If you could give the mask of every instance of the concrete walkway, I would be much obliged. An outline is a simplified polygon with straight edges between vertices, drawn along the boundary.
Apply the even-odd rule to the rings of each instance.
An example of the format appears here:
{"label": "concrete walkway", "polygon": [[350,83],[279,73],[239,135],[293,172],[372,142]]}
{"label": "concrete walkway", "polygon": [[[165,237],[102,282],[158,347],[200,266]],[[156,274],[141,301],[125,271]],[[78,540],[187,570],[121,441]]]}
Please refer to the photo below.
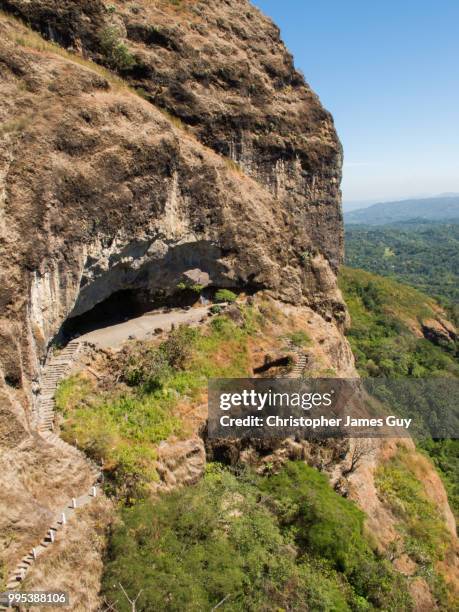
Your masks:
{"label": "concrete walkway", "polygon": [[182,309],[176,309],[169,312],[157,312],[153,311],[136,318],[114,325],[92,331],[82,335],[78,339],[78,341],[90,343],[95,345],[99,348],[111,348],[118,349],[125,341],[134,339],[144,340],[154,334],[156,329],[160,329],[164,331],[170,331],[173,325],[177,326],[185,324],[190,325],[197,325],[202,319],[207,317],[210,306],[193,307],[188,310]]}

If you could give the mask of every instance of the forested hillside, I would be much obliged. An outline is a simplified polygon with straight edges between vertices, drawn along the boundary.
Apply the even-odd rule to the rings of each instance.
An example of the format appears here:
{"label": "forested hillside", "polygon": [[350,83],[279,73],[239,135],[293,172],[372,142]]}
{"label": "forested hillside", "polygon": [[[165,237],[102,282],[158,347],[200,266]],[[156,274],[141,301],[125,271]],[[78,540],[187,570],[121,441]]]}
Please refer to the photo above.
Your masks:
{"label": "forested hillside", "polygon": [[459,268],[459,224],[455,223],[442,224],[441,223],[411,223],[377,227],[350,225],[346,227],[346,264],[351,267],[358,268],[393,278],[419,289],[428,294],[457,304],[459,300],[458,272]]}
{"label": "forested hillside", "polygon": [[[435,300],[417,290],[392,280],[362,270],[343,267],[341,272],[340,283],[353,322],[347,334],[353,350],[359,372],[363,377],[414,377],[418,378],[441,377],[459,377],[458,351],[459,345],[454,331],[448,340],[446,336],[436,338],[426,333],[426,321],[444,321],[442,312]],[[459,440],[418,440],[419,446],[427,452],[437,467],[446,485],[451,506],[457,517],[459,516]]]}

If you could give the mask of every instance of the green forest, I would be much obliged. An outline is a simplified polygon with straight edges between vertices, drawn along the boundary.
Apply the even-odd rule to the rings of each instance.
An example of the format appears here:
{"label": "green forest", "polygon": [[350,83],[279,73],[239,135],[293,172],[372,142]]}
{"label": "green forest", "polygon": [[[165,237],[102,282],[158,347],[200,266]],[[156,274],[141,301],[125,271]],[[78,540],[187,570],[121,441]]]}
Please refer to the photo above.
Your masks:
{"label": "green forest", "polygon": [[[263,478],[247,470],[237,471],[215,464],[209,464],[205,478],[196,486],[163,496],[155,501],[149,499],[123,510],[119,524],[114,528],[106,561],[103,590],[109,600],[120,602],[119,610],[131,609],[119,598],[118,584],[128,584],[132,593],[140,592],[138,609],[144,611],[159,610],[186,611],[214,610],[220,604],[224,610],[257,612],[264,610],[364,611],[378,609],[398,611],[414,609],[407,587],[407,579],[393,569],[390,562],[378,554],[370,536],[364,529],[364,515],[355,504],[332,490],[325,475],[301,462],[290,462],[278,473]],[[425,544],[433,549],[427,554],[428,564],[433,564],[437,553],[431,552],[447,537],[435,512],[429,520],[435,528]],[[427,512],[433,510],[424,496],[416,491],[415,500]],[[444,590],[440,582],[436,588],[439,603],[445,598]]]}
{"label": "green forest", "polygon": [[346,225],[346,265],[355,268],[360,268],[378,274],[391,277],[416,288],[443,301],[459,304],[458,272],[459,268],[459,223],[437,223],[430,221],[425,223],[419,222],[403,223],[396,225],[375,226],[355,225]]}
{"label": "green forest", "polygon": [[[362,377],[404,377],[427,378],[434,376],[444,378],[459,377],[458,341],[439,346],[419,335],[420,324],[423,319],[433,317],[436,305],[433,299],[415,289],[392,280],[361,270],[343,267],[340,276],[340,285],[347,303],[352,322],[347,334],[356,360],[357,369]],[[444,481],[454,513],[459,517],[459,440],[435,440],[424,438],[417,443],[432,459]]]}

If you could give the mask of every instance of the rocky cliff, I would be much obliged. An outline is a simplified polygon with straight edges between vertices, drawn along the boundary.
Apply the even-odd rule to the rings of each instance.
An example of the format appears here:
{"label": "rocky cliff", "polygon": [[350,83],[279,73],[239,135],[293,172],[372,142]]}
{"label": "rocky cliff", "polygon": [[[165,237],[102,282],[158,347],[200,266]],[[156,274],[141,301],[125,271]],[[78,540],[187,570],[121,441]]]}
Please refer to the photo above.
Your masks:
{"label": "rocky cliff", "polygon": [[109,5],[97,0],[89,2],[40,0],[33,2],[18,0],[3,0],[2,4],[37,29],[44,37],[94,60],[116,71],[149,101],[180,119],[205,146],[238,163],[245,173],[265,187],[280,203],[290,225],[295,224],[294,245],[301,252],[318,248],[335,270],[341,259],[343,240],[340,209],[341,147],[336,135],[331,117],[294,67],[292,58],[280,40],[278,28],[245,0],[190,0],[146,2],[114,2]]}
{"label": "rocky cliff", "polygon": [[330,117],[294,67],[274,25],[246,1],[111,3],[41,0],[30,2],[2,0],[0,19],[0,198],[1,308],[0,331],[2,486],[2,559],[10,569],[65,499],[84,493],[92,477],[83,462],[68,469],[70,459],[35,435],[34,400],[40,387],[41,365],[51,344],[68,318],[83,314],[121,291],[145,296],[151,300],[172,294],[190,271],[204,277],[207,285],[251,292],[263,289],[285,302],[307,305],[340,328],[347,315],[334,277],[343,252],[340,196],[341,148]]}
{"label": "rocky cliff", "polygon": [[[92,481],[87,466],[48,444],[35,433],[33,413],[43,361],[49,348],[68,319],[90,313],[97,305],[129,292],[150,302],[174,295],[183,279],[196,278],[211,288],[225,287],[248,293],[261,291],[289,308],[301,307],[317,356],[338,375],[354,374],[352,354],[341,332],[348,316],[335,280],[344,247],[339,188],[342,154],[332,119],[296,69],[273,24],[245,0],[200,0],[114,1],[0,0],[0,155],[0,355],[1,541],[0,558],[9,569],[27,551],[64,501],[85,491]],[[59,550],[70,581],[79,538],[73,534],[71,552]],[[84,523],[85,535],[98,539],[101,527],[93,516]],[[94,602],[97,586],[87,565],[88,598]],[[100,573],[100,540],[94,567]],[[81,610],[94,606],[83,599]]]}
{"label": "rocky cliff", "polygon": [[[68,54],[10,19],[2,18],[2,160],[2,254],[4,279],[1,292],[6,377],[16,388],[36,376],[37,362],[67,316],[84,313],[118,290],[145,289],[151,294],[171,293],[188,269],[201,269],[211,285],[270,290],[286,301],[310,304],[327,316],[342,321],[346,315],[333,277],[342,254],[342,232],[339,190],[341,151],[330,117],[296,71],[275,27],[246,2],[145,3],[137,5],[41,1],[0,3],[47,37],[73,50]],[[84,55],[119,69],[125,81],[80,58]],[[132,60],[129,68],[113,59],[113,47]],[[107,50],[107,31],[117,36]],[[13,330],[15,321],[22,326],[19,334]]]}

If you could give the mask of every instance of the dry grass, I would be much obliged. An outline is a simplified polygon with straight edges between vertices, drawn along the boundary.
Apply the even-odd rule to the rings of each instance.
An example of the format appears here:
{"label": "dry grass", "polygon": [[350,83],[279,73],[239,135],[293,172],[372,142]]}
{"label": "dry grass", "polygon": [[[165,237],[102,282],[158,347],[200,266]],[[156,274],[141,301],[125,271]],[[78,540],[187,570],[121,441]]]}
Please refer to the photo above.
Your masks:
{"label": "dry grass", "polygon": [[222,157],[226,166],[231,170],[239,174],[244,174],[244,172],[240,165],[237,162],[230,158],[223,156]]}
{"label": "dry grass", "polygon": [[[45,39],[38,33],[30,29],[19,19],[0,10],[0,20],[5,21],[14,26],[16,33],[7,32],[8,38],[18,46],[36,51],[44,55],[55,56],[59,56],[72,63],[77,64],[93,72],[106,79],[113,91],[127,92],[148,103],[153,106],[148,100],[145,90],[133,88],[123,79],[112,72],[108,69],[92,61],[84,58],[79,54],[66,50],[55,43]],[[162,113],[170,122],[175,127],[191,135],[189,128],[176,116],[162,108],[154,107]],[[3,132],[2,129],[8,132],[13,131],[19,131],[23,122],[19,119],[6,124],[0,128],[0,136]]]}
{"label": "dry grass", "polygon": [[136,95],[138,95],[136,91],[130,87],[125,81],[107,69],[92,61],[84,58],[80,55],[67,50],[54,43],[43,38],[39,33],[34,31],[29,28],[19,19],[0,10],[0,19],[14,26],[16,33],[14,34],[7,32],[8,38],[18,46],[33,50],[45,55],[57,55],[71,62],[79,65],[105,78],[115,90],[127,90]]}
{"label": "dry grass", "polygon": [[187,125],[183,123],[181,119],[175,115],[174,115],[165,109],[158,107],[158,109],[175,127],[188,133],[190,133],[189,127]]}
{"label": "dry grass", "polygon": [[[93,501],[86,507],[76,512],[75,516],[70,519],[66,528],[58,533],[55,544],[46,551],[32,567],[23,584],[23,590],[45,590],[68,591],[71,604],[70,608],[74,611],[85,611],[99,609],[99,597],[100,579],[103,567],[102,560],[102,554],[105,547],[106,530],[113,518],[113,506],[105,497],[101,496]],[[43,612],[56,608],[40,607]],[[74,580],[77,575],[79,580]]]}
{"label": "dry grass", "polygon": [[32,120],[32,116],[22,116],[4,123],[0,125],[0,136],[3,136],[7,134],[16,133],[20,133],[30,124]]}
{"label": "dry grass", "polygon": [[[199,141],[187,125],[182,122],[180,118],[165,110],[154,105],[148,98],[147,92],[129,85],[125,80],[106,68],[74,52],[65,49],[54,43],[43,38],[39,33],[32,30],[21,20],[5,12],[0,9],[0,22],[11,25],[12,29],[6,28],[2,34],[6,34],[7,38],[16,45],[39,53],[45,56],[59,56],[71,63],[76,64],[88,70],[97,74],[106,80],[112,91],[134,95],[138,99],[161,112],[175,128],[180,130],[187,136],[217,158],[223,161],[228,169],[237,174],[247,176],[239,164],[225,156],[219,155]],[[4,125],[0,129],[0,136],[4,133],[21,131],[26,124],[22,118]],[[174,10],[185,10],[190,3],[186,0],[179,0],[175,2],[165,0],[161,5]]]}

